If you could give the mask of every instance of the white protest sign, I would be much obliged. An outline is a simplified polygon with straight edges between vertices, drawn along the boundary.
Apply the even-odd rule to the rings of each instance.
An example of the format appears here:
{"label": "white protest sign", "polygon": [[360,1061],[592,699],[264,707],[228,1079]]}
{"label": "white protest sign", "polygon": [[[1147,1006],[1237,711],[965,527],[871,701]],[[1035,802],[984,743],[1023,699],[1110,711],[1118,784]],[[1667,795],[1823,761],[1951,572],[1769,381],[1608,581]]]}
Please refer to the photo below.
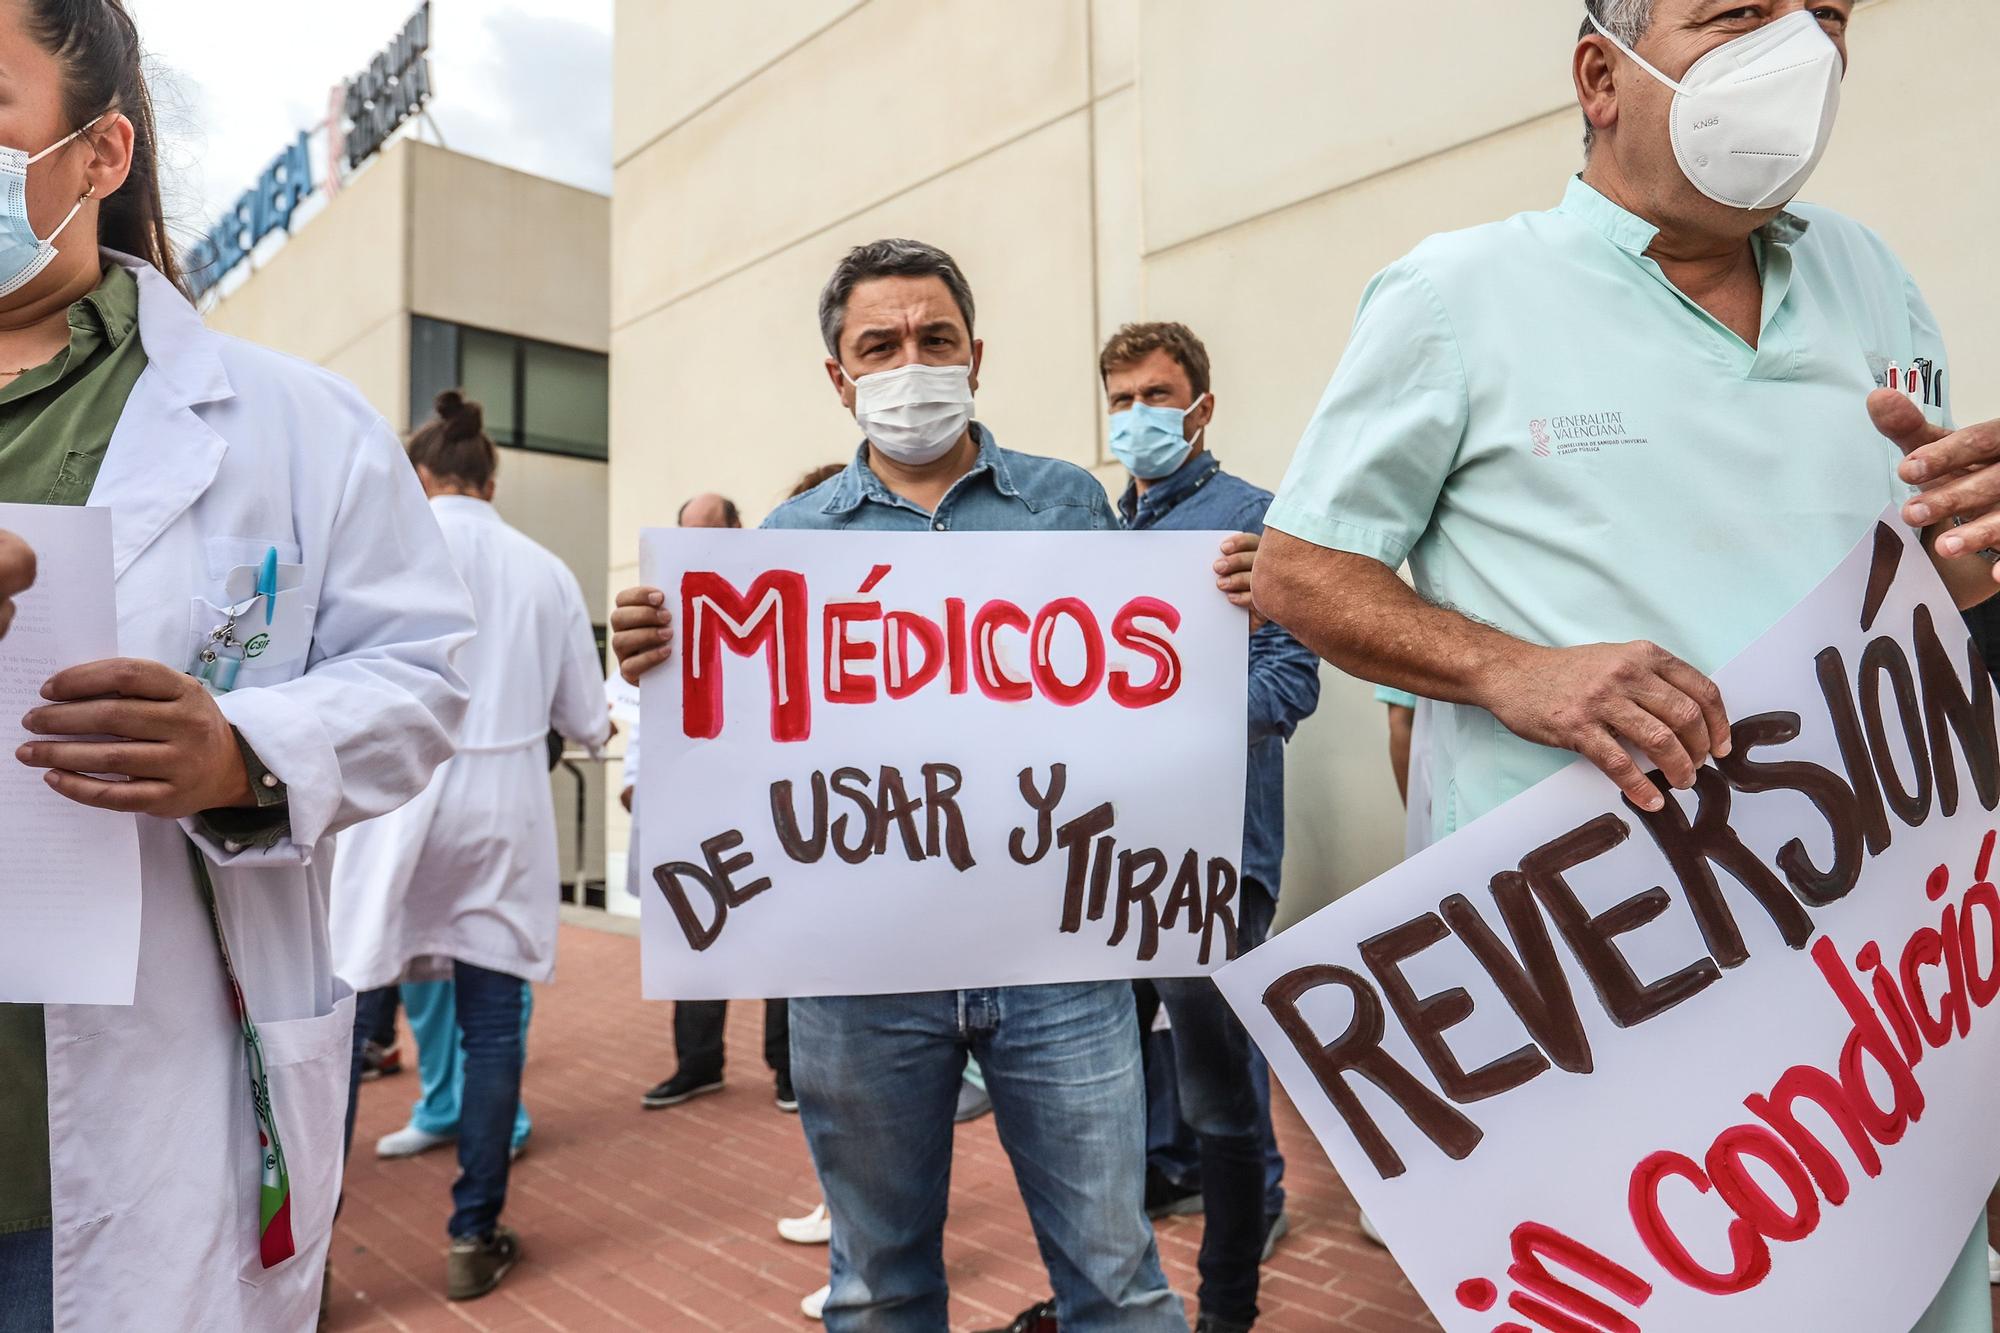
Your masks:
{"label": "white protest sign", "polygon": [[674,615],[675,657],[642,686],[646,755],[636,800],[644,833],[643,990],[651,998],[716,998],[875,993],[1206,973],[1233,953],[1245,788],[1248,623],[1214,586],[1221,533],[842,533],[673,529],[643,534],[642,569]]}
{"label": "white protest sign", "polygon": [[2000,1166],[1993,1107],[2000,1080],[2000,892],[1992,883],[2000,774],[1992,687],[1949,596],[1893,511],[1809,598],[1718,675],[1734,728],[1733,751],[1655,816],[1624,803],[1609,782],[1581,761],[1225,969],[1217,978],[1368,1215],[1447,1330],[1578,1333],[1766,1333],[1780,1328],[1904,1333],[1924,1311],[1981,1213]]}

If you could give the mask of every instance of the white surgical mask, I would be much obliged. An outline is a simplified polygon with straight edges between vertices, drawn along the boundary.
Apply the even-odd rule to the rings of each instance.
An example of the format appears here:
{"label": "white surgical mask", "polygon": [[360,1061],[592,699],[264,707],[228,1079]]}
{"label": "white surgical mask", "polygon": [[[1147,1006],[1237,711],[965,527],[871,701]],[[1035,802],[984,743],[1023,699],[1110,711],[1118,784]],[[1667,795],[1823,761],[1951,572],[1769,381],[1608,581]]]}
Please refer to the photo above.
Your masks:
{"label": "white surgical mask", "polygon": [[1682,171],[1705,196],[1731,207],[1753,211],[1785,204],[1795,197],[1820,160],[1830,140],[1839,104],[1843,67],[1839,50],[1812,13],[1801,10],[1719,46],[1696,61],[1680,81],[1671,80],[1617,39],[1591,14],[1596,29],[1655,79],[1675,91],[1670,117],[1673,149]]}
{"label": "white surgical mask", "polygon": [[87,190],[47,239],[37,237],[30,220],[27,202],[27,167],[62,148],[84,132],[81,128],[32,156],[20,149],[0,146],[0,299],[15,292],[38,276],[56,257],[55,241],[74,218],[92,192]]}
{"label": "white surgical mask", "polygon": [[840,371],[855,388],[855,416],[867,439],[891,459],[910,466],[926,465],[944,456],[963,435],[972,418],[971,365],[931,365],[912,363],[890,370],[864,375],[857,379]]}

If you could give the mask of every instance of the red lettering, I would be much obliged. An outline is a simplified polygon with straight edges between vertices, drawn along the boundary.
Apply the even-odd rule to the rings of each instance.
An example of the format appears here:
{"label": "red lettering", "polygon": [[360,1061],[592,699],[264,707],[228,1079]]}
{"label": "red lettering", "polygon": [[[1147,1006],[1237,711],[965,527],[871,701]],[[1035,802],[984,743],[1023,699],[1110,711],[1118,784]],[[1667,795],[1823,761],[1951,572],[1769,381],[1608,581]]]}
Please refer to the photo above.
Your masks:
{"label": "red lettering", "polygon": [[824,693],[829,703],[858,705],[874,703],[877,697],[877,685],[873,676],[849,672],[852,665],[874,660],[878,654],[873,641],[856,642],[848,637],[847,628],[851,622],[882,619],[880,602],[829,602],[823,609]]}
{"label": "red lettering", "polygon": [[1734,1268],[1726,1273],[1715,1273],[1700,1266],[1669,1226],[1659,1208],[1658,1193],[1661,1182],[1673,1176],[1689,1181],[1703,1195],[1711,1191],[1712,1183],[1697,1164],[1682,1154],[1659,1150],[1645,1158],[1635,1169],[1629,1182],[1628,1209],[1639,1235],[1649,1252],[1671,1275],[1696,1290],[1713,1295],[1734,1295],[1758,1285],[1770,1272],[1771,1258],[1768,1244],[1752,1225],[1740,1217],[1733,1217],[1727,1229]]}
{"label": "red lettering", "polygon": [[[1962,955],[1972,1004],[1985,1009],[2000,993],[2000,890],[1991,882],[1981,881],[1967,893],[1958,922],[1959,950]],[[1973,920],[1974,906],[1981,909],[1987,920],[1987,956],[1992,963],[1991,970],[1983,974],[1979,970],[1980,950]]]}
{"label": "red lettering", "polygon": [[949,692],[954,695],[966,694],[969,688],[966,604],[963,598],[949,598],[946,602],[946,616],[949,680]]}
{"label": "red lettering", "polygon": [[1880,1154],[1838,1081],[1821,1069],[1800,1065],[1787,1070],[1774,1085],[1768,1098],[1753,1094],[1744,1100],[1747,1109],[1774,1129],[1808,1169],[1828,1203],[1837,1206],[1849,1196],[1848,1178],[1836,1158],[1797,1120],[1796,1103],[1805,1098],[1820,1107],[1840,1131],[1864,1173],[1871,1178],[1881,1174]]}
{"label": "red lettering", "polygon": [[[1045,698],[1059,706],[1070,707],[1084,702],[1096,692],[1103,680],[1105,668],[1105,646],[1099,622],[1086,604],[1079,598],[1065,597],[1048,603],[1037,615],[1032,628],[1031,674],[1035,683]],[[1057,622],[1067,617],[1081,633],[1085,655],[1085,665],[1082,675],[1074,682],[1063,681],[1054,666],[1052,652]]]}
{"label": "red lettering", "polygon": [[[914,694],[936,678],[946,664],[946,632],[932,620],[915,612],[897,611],[889,613],[885,620],[884,645],[884,674],[887,693],[891,699],[904,699]],[[921,664],[913,670],[909,664],[912,640],[922,649]]]}
{"label": "red lettering", "polygon": [[[1877,1143],[1887,1147],[1899,1142],[1909,1124],[1921,1118],[1925,1098],[1907,1063],[1847,969],[1832,939],[1821,937],[1810,950],[1825,979],[1854,1022],[1854,1030],[1842,1049],[1840,1071],[1847,1103],[1854,1109]],[[1890,1077],[1894,1097],[1889,1108],[1879,1107],[1866,1080],[1862,1057],[1871,1055]]]}
{"label": "red lettering", "polygon": [[1916,932],[1906,944],[1900,963],[1899,974],[1911,1008],[1914,1021],[1924,1041],[1933,1049],[1940,1048],[1952,1038],[1955,1010],[1965,997],[1954,989],[1944,996],[1944,1007],[1936,1018],[1931,1014],[1920,974],[1925,966],[1943,966],[1946,952],[1943,938],[1937,930],[1926,927]]}
{"label": "red lettering", "polygon": [[1009,677],[1002,671],[994,641],[998,630],[1003,628],[1026,632],[1030,627],[1030,620],[1022,609],[1010,601],[994,600],[986,603],[973,617],[971,631],[973,677],[983,694],[998,702],[1023,702],[1032,697],[1033,688],[1030,682]]}
{"label": "red lettering", "polygon": [[[1737,1125],[1723,1131],[1715,1140],[1706,1159],[1707,1171],[1718,1193],[1738,1217],[1750,1223],[1765,1237],[1782,1243],[1802,1240],[1816,1229],[1821,1215],[1818,1196],[1804,1167],[1777,1136],[1761,1126]],[[1774,1169],[1794,1198],[1791,1212],[1781,1208],[1742,1164],[1745,1157],[1754,1157]]]}
{"label": "red lettering", "polygon": [[1903,1058],[1912,1066],[1920,1063],[1924,1053],[1922,1039],[1901,993],[1883,965],[1880,946],[1871,941],[1856,955],[1856,966],[1870,973],[1873,993],[1902,1049]]}
{"label": "red lettering", "polygon": [[1139,627],[1139,620],[1158,621],[1170,635],[1178,630],[1182,618],[1175,606],[1152,597],[1137,597],[1126,603],[1114,617],[1111,632],[1113,640],[1122,647],[1141,654],[1153,663],[1154,675],[1143,685],[1134,685],[1130,673],[1121,668],[1109,671],[1108,691],[1116,703],[1131,710],[1161,704],[1178,692],[1182,681],[1182,664],[1172,641],[1164,636]]}
{"label": "red lettering", "polygon": [[722,648],[747,656],[763,648],[771,681],[771,737],[778,742],[807,740],[811,730],[810,666],[807,633],[807,582],[802,572],[775,570],[759,575],[742,595],[720,575],[710,571],[691,571],[681,578],[682,624],[683,730],[688,738],[711,739],[721,734],[724,718]]}
{"label": "red lettering", "polygon": [[1524,1222],[1514,1228],[1510,1238],[1514,1260],[1507,1275],[1533,1297],[1511,1297],[1509,1304],[1516,1312],[1541,1318],[1546,1327],[1559,1327],[1540,1314],[1550,1303],[1590,1322],[1580,1325],[1591,1333],[1640,1333],[1640,1325],[1607,1304],[1554,1275],[1548,1267],[1551,1261],[1635,1307],[1642,1306],[1652,1297],[1652,1285],[1612,1259],[1553,1228],[1535,1222]]}

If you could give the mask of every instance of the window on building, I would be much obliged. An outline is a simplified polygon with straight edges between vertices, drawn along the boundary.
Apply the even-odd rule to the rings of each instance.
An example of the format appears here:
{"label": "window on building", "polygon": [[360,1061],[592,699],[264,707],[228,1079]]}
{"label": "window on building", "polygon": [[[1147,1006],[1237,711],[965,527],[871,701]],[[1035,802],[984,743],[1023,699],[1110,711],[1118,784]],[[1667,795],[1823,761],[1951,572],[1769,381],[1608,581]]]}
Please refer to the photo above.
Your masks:
{"label": "window on building", "polygon": [[411,422],[428,420],[437,393],[458,386],[484,407],[487,432],[499,445],[600,460],[608,456],[608,358],[603,354],[417,316],[412,319],[411,388]]}

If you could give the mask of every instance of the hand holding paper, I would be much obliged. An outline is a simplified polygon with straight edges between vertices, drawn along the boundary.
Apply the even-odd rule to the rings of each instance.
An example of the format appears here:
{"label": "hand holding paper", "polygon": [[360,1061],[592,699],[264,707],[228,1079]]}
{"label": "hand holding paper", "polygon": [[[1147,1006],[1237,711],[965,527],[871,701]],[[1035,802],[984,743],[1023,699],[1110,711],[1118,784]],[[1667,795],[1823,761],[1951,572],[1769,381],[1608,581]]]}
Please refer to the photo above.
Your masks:
{"label": "hand holding paper", "polygon": [[109,511],[0,504],[0,527],[19,536],[0,543],[0,601],[9,602],[7,635],[0,645],[0,857],[0,1002],[130,1004],[135,986],[140,918],[138,830],[133,817],[84,808],[63,799],[13,756],[14,745],[29,739],[19,720],[41,703],[42,684],[65,667],[115,654],[117,639]]}
{"label": "hand holding paper", "polygon": [[194,679],[157,662],[110,658],[56,673],[42,688],[43,697],[56,702],[29,711],[21,725],[36,738],[18,748],[16,758],[27,766],[50,770],[46,780],[56,792],[82,805],[176,819],[215,809],[245,807],[255,804],[242,754],[213,697]]}
{"label": "hand holding paper", "polygon": [[11,532],[0,531],[0,638],[4,638],[14,618],[14,598],[32,586],[35,575],[35,560],[32,550]]}

